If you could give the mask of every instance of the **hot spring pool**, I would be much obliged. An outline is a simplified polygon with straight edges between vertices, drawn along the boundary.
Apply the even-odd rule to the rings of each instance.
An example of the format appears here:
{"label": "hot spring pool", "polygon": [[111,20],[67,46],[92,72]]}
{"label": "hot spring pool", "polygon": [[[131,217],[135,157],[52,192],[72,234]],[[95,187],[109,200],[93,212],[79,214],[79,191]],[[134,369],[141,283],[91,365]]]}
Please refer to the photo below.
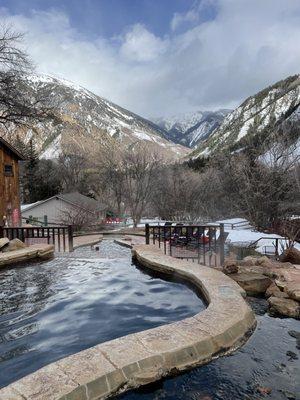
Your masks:
{"label": "hot spring pool", "polygon": [[78,249],[74,253],[62,255],[48,262],[24,265],[19,267],[0,270],[0,388],[54,361],[105,341],[188,317],[195,314],[205,307],[201,299],[189,288],[181,283],[162,280],[157,276],[149,275],[132,265],[130,250],[105,240],[101,243],[99,252],[86,248]]}

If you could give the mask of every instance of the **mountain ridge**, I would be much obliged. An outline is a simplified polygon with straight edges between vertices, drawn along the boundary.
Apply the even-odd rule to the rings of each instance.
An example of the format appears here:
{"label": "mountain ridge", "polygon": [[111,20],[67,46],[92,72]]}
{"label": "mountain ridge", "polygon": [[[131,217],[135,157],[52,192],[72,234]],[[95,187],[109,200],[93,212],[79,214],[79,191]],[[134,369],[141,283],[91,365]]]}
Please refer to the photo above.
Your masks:
{"label": "mountain ridge", "polygon": [[58,121],[52,119],[33,123],[29,126],[22,126],[18,127],[11,125],[7,132],[3,132],[3,136],[7,138],[19,136],[26,142],[33,138],[39,155],[46,158],[57,158],[63,149],[72,143],[86,151],[90,150],[97,146],[104,151],[109,151],[133,148],[138,143],[146,143],[149,149],[159,153],[168,159],[177,159],[187,154],[189,150],[183,146],[175,144],[166,139],[166,133],[152,122],[129,111],[102,97],[95,94],[89,90],[64,79],[44,74],[29,74],[21,76],[20,87],[29,97],[37,94],[49,96],[49,102],[53,100],[58,105],[55,111]]}
{"label": "mountain ridge", "polygon": [[151,119],[155,123],[168,133],[167,134],[166,138],[176,143],[193,148],[197,146],[202,141],[208,138],[217,127],[218,129],[224,118],[231,110],[223,109],[215,111],[197,111],[164,118],[164,117]]}
{"label": "mountain ridge", "polygon": [[232,152],[241,150],[243,147],[251,145],[251,142],[271,136],[276,131],[288,124],[291,126],[285,129],[286,134],[290,130],[296,131],[295,136],[299,136],[300,108],[300,75],[296,75],[290,76],[271,85],[246,99],[238,107],[225,117],[223,123],[213,133],[207,140],[200,144],[196,150],[191,154],[192,158],[211,155],[219,151],[227,149]]}

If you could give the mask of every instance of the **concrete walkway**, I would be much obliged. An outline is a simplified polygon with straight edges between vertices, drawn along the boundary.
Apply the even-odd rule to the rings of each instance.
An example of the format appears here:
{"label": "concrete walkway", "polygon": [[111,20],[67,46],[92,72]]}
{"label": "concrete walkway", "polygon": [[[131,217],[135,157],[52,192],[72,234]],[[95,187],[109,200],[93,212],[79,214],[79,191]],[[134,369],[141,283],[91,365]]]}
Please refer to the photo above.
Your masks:
{"label": "concrete walkway", "polygon": [[176,275],[192,284],[201,291],[208,304],[207,308],[193,317],[177,322],[129,335],[97,345],[48,365],[0,390],[0,400],[90,400],[103,399],[132,388],[153,382],[171,374],[206,363],[215,358],[233,351],[244,343],[256,325],[254,314],[242,297],[246,294],[235,282],[221,272],[208,267],[196,265],[164,255],[155,246],[137,245],[133,250],[133,255],[139,263],[149,268],[168,274]]}

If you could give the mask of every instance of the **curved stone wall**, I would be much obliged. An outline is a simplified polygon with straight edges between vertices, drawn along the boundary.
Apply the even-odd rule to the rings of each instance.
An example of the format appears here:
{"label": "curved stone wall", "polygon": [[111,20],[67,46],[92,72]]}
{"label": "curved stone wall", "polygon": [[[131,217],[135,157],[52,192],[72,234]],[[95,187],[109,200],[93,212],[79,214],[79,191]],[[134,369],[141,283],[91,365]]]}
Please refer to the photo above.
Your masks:
{"label": "curved stone wall", "polygon": [[222,273],[214,269],[164,256],[155,246],[138,245],[133,248],[133,255],[139,263],[151,269],[170,274],[175,274],[197,286],[203,294],[208,304],[207,308],[193,317],[177,322],[122,337],[93,347],[53,363],[13,383],[0,391],[0,400],[90,400],[103,399],[123,391],[154,381],[171,374],[206,363],[216,357],[234,350],[245,341],[255,326],[255,316],[243,298],[245,292],[233,281]]}

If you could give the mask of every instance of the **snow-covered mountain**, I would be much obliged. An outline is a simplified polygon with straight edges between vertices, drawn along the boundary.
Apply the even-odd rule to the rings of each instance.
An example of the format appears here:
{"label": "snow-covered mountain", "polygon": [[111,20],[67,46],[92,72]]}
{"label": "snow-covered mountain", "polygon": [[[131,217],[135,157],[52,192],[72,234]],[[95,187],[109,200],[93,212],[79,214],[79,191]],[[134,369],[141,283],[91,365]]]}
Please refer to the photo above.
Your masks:
{"label": "snow-covered mountain", "polygon": [[254,145],[258,146],[264,139],[269,139],[271,145],[275,132],[281,132],[282,135],[286,135],[295,142],[300,139],[300,75],[295,75],[282,80],[267,88],[248,98],[237,108],[225,117],[223,122],[206,141],[201,143],[196,150],[192,153],[192,157],[205,156],[227,149],[232,152]]}
{"label": "snow-covered mountain", "polygon": [[167,131],[166,138],[176,143],[193,148],[197,146],[201,142],[209,137],[214,130],[220,126],[224,118],[231,110],[222,109],[217,111],[200,111],[184,114],[179,114],[175,116],[164,118],[153,119],[153,122],[160,126],[163,130]]}
{"label": "snow-covered mountain", "polygon": [[170,142],[165,138],[166,134],[162,129],[153,123],[79,86],[65,80],[45,75],[30,74],[22,77],[20,88],[31,96],[38,93],[39,97],[49,98],[49,102],[56,104],[54,111],[57,118],[33,123],[28,127],[10,127],[9,131],[0,134],[12,139],[13,135],[18,135],[27,142],[33,138],[40,156],[48,158],[55,158],[66,146],[74,144],[90,154],[94,149],[109,152],[114,150],[119,151],[125,148],[133,148],[138,143],[142,142],[147,144],[147,148],[152,149],[167,159],[177,159],[187,154],[189,150],[183,146]]}

